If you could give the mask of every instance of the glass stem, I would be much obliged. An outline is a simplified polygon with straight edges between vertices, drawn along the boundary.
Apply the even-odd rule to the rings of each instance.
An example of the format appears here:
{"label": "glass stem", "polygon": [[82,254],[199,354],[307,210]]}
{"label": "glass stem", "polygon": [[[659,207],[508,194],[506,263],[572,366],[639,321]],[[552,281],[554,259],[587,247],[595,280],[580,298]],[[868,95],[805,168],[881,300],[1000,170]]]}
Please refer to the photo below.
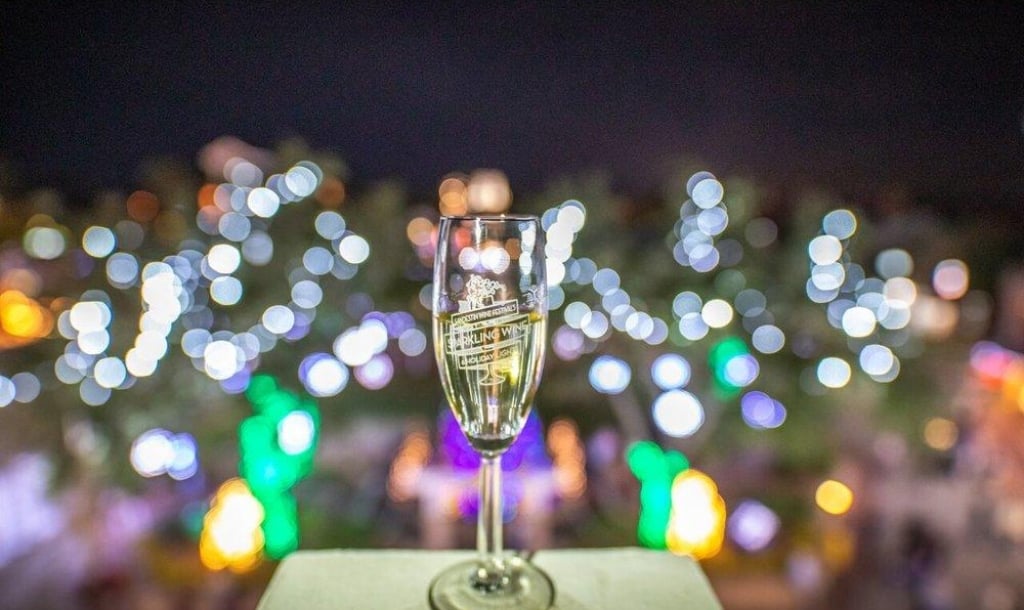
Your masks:
{"label": "glass stem", "polygon": [[478,567],[474,580],[474,586],[490,591],[502,588],[508,583],[508,576],[503,556],[502,523],[501,454],[482,456],[479,476],[480,488],[480,502],[477,532]]}

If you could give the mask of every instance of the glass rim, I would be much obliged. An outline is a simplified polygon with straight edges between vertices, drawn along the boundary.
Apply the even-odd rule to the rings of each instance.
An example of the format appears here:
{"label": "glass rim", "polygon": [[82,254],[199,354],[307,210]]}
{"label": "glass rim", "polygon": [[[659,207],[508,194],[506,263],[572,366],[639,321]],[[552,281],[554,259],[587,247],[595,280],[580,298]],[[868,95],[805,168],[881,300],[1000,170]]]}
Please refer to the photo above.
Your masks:
{"label": "glass rim", "polygon": [[440,220],[465,221],[474,220],[494,222],[495,221],[539,221],[541,217],[531,214],[483,214],[479,215],[441,215]]}

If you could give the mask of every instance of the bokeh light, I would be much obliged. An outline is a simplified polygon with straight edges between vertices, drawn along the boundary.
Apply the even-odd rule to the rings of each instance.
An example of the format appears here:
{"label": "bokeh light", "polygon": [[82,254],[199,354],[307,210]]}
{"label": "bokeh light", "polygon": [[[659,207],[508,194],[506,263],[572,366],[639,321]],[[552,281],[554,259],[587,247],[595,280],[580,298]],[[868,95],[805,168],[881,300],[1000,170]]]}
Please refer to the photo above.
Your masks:
{"label": "bokeh light", "polygon": [[97,226],[91,226],[83,233],[82,240],[83,249],[86,253],[95,258],[103,258],[111,254],[116,246],[116,236],[109,228]]}
{"label": "bokeh light", "polygon": [[609,394],[618,394],[624,391],[631,381],[631,370],[629,366],[624,360],[611,356],[604,355],[596,358],[589,370],[589,380],[592,387],[600,393]]}
{"label": "bokeh light", "polygon": [[840,240],[844,240],[849,238],[853,235],[857,228],[857,221],[856,217],[851,211],[844,209],[840,209],[829,212],[823,219],[822,226],[825,233],[835,237]]}
{"label": "bokeh light", "polygon": [[308,451],[313,445],[316,433],[316,425],[310,413],[300,410],[294,410],[285,415],[277,424],[277,437],[279,446],[286,455],[296,455]]}
{"label": "bokeh light", "polygon": [[306,357],[299,366],[299,377],[307,391],[313,396],[322,397],[334,396],[341,392],[347,384],[349,379],[349,371],[345,365],[329,354],[323,353],[316,353]]}
{"label": "bokeh light", "polygon": [[955,259],[946,259],[937,264],[932,274],[932,286],[938,296],[947,300],[957,300],[965,295],[969,286],[969,273],[967,265],[962,261]]}
{"label": "bokeh light", "polygon": [[230,479],[221,486],[214,495],[209,512],[205,516],[199,546],[201,560],[204,566],[212,570],[230,569],[237,572],[248,572],[259,563],[264,545],[264,536],[260,526],[264,519],[265,513],[263,506],[253,495],[247,484],[239,479]]}
{"label": "bokeh light", "polygon": [[0,408],[9,406],[15,399],[17,391],[15,385],[12,380],[4,376],[0,375]]}
{"label": "bokeh light", "polygon": [[[34,401],[40,394],[42,387],[40,380],[36,375],[30,372],[22,372],[12,375],[10,381],[14,387],[14,400],[21,403],[28,403]],[[0,402],[3,402],[1,398]]]}
{"label": "bokeh light", "polygon": [[66,248],[66,241],[62,232],[55,228],[43,226],[37,226],[28,229],[25,233],[23,239],[24,251],[31,257],[44,260],[52,260],[61,256]]}
{"label": "bokeh light", "polygon": [[753,429],[776,429],[784,423],[787,413],[785,407],[778,401],[772,398],[762,391],[752,391],[743,395],[740,402],[742,416],[745,423]]}
{"label": "bokeh light", "polygon": [[862,370],[869,375],[874,376],[881,376],[886,374],[893,368],[895,361],[895,356],[890,348],[886,346],[878,344],[869,344],[862,349],[859,356],[859,362]]}
{"label": "bokeh light", "polygon": [[207,256],[207,260],[210,267],[213,271],[222,274],[230,274],[237,270],[241,261],[241,254],[237,248],[229,244],[218,244],[209,249]]}
{"label": "bokeh light", "polygon": [[241,299],[243,295],[243,285],[237,278],[230,276],[222,276],[214,279],[210,285],[210,298],[220,305],[229,306],[237,304]]}
{"label": "bokeh light", "polygon": [[712,328],[723,328],[731,322],[733,317],[733,310],[731,305],[726,301],[722,299],[713,299],[704,304],[700,314],[706,325]]}
{"label": "bokeh light", "polygon": [[471,174],[466,190],[466,202],[469,213],[498,214],[507,211],[511,204],[512,194],[507,177],[503,172],[495,170],[477,170]]}
{"label": "bokeh light", "polygon": [[851,366],[844,360],[837,357],[826,357],[819,362],[817,369],[817,376],[820,383],[826,387],[835,389],[845,387],[850,380],[851,376]]}
{"label": "bokeh light", "polygon": [[557,419],[549,426],[547,438],[547,446],[552,458],[552,463],[559,492],[562,498],[571,500],[581,497],[585,491],[587,486],[586,463],[586,454],[576,424],[570,420],[564,419]]}
{"label": "bokeh light", "polygon": [[729,536],[739,547],[748,552],[754,553],[764,550],[777,535],[781,526],[781,521],[776,513],[763,504],[755,500],[743,500],[736,507],[728,518],[727,529]]}
{"label": "bokeh light", "polygon": [[691,367],[688,361],[679,354],[670,353],[659,356],[651,365],[651,372],[652,378],[656,385],[663,390],[679,389],[686,386],[690,379],[691,373]]}
{"label": "bokeh light", "polygon": [[913,260],[910,254],[905,250],[898,248],[884,250],[878,254],[875,260],[875,267],[877,272],[881,277],[886,279],[896,277],[906,277],[910,276],[913,270]]}
{"label": "bokeh light", "polygon": [[755,349],[765,354],[773,354],[779,352],[785,344],[785,336],[782,330],[777,326],[770,324],[766,324],[755,329],[751,337],[751,342]]}
{"label": "bokeh light", "polygon": [[296,321],[295,313],[291,309],[286,306],[280,305],[275,305],[267,308],[262,314],[261,321],[264,327],[273,334],[283,335],[291,331]]}
{"label": "bokeh light", "polygon": [[851,489],[846,485],[836,480],[830,479],[821,483],[817,488],[815,494],[815,501],[819,508],[827,513],[834,515],[841,515],[847,513],[853,505],[854,499],[854,495]]}
{"label": "bokeh light", "polygon": [[691,436],[697,432],[703,424],[705,419],[704,408],[696,396],[684,390],[670,390],[660,395],[655,401],[652,409],[654,422],[662,432],[670,436],[682,438]]}
{"label": "bokeh light", "polygon": [[705,474],[693,469],[687,469],[677,475],[671,485],[671,514],[666,533],[666,542],[670,551],[676,554],[687,555],[700,559],[714,557],[720,550],[725,537],[726,507],[713,480]]}
{"label": "bokeh light", "polygon": [[935,417],[929,419],[925,424],[923,431],[923,437],[925,442],[929,447],[938,451],[947,451],[953,448],[956,444],[959,437],[959,429],[955,422],[949,419],[940,417]]}
{"label": "bokeh light", "polygon": [[364,387],[371,390],[378,390],[383,388],[389,384],[393,377],[394,373],[394,365],[391,359],[387,354],[382,353],[374,356],[366,363],[356,368],[355,372],[355,376],[358,382]]}
{"label": "bokeh light", "polygon": [[813,239],[808,246],[808,252],[811,259],[815,264],[822,265],[832,264],[838,261],[842,255],[843,251],[842,245],[838,238],[832,235],[822,235]]}
{"label": "bokeh light", "polygon": [[338,251],[340,256],[346,261],[352,264],[360,264],[366,261],[370,254],[370,248],[368,242],[362,237],[354,234],[350,234],[343,238],[338,245]]}
{"label": "bokeh light", "polygon": [[874,331],[877,323],[874,313],[870,309],[858,306],[848,308],[843,314],[841,324],[844,332],[851,337],[859,338],[870,336]]}
{"label": "bokeh light", "polygon": [[116,357],[108,357],[100,359],[96,363],[93,372],[96,383],[105,388],[112,389],[118,387],[125,381],[127,374],[127,370],[122,360]]}

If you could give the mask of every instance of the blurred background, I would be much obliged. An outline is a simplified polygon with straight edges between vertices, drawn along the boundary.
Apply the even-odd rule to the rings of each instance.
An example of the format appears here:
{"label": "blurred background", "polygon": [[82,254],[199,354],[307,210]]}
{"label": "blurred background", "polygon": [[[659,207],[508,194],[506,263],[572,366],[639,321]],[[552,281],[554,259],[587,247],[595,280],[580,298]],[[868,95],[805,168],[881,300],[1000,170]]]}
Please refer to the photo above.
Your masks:
{"label": "blurred background", "polygon": [[391,9],[330,4],[217,6],[7,3],[0,7],[0,592],[5,609],[254,609],[278,560],[301,548],[470,548],[474,542],[476,459],[444,404],[431,349],[430,280],[439,215],[506,211],[540,214],[546,234],[551,309],[544,377],[530,421],[505,460],[507,541],[514,548],[641,546],[697,557],[726,609],[894,608],[1011,610],[1024,607],[1024,270],[1019,237],[1024,233],[1024,77],[1022,11],[1010,5],[889,5],[712,3],[689,7],[585,9],[570,5]]}

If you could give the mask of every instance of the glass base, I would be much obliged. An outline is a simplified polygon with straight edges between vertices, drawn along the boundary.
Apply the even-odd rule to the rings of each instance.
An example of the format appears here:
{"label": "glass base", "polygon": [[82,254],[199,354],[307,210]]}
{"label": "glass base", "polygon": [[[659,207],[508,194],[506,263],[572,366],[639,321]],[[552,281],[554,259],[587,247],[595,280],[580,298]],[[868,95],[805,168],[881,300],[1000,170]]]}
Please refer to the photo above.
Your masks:
{"label": "glass base", "polygon": [[507,584],[498,588],[474,586],[473,575],[477,572],[478,564],[476,560],[462,562],[446,568],[432,582],[429,593],[431,607],[435,610],[474,610],[499,609],[546,610],[554,604],[554,586],[547,574],[519,557],[506,558],[509,572]]}

